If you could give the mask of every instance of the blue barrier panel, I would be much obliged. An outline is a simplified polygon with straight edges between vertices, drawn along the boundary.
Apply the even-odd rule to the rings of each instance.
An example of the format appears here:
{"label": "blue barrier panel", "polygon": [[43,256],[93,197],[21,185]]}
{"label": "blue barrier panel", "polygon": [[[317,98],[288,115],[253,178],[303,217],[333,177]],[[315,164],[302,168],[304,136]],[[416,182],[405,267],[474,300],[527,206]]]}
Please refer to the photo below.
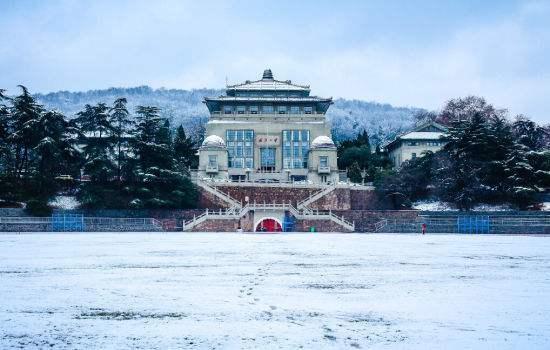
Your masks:
{"label": "blue barrier panel", "polygon": [[457,220],[457,228],[459,233],[478,234],[484,234],[489,233],[490,229],[490,223],[489,216],[481,216],[459,216]]}
{"label": "blue barrier panel", "polygon": [[52,214],[52,231],[84,231],[85,227],[83,214],[78,214],[58,212]]}
{"label": "blue barrier panel", "polygon": [[286,214],[283,221],[283,231],[286,232],[292,232],[294,229],[295,222],[295,218],[293,216]]}

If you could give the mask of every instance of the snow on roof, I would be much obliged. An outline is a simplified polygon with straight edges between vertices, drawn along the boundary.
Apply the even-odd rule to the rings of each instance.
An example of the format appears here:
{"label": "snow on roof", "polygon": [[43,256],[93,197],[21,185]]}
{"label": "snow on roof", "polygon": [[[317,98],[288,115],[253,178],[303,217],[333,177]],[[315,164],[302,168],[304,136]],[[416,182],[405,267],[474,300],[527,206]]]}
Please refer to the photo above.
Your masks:
{"label": "snow on roof", "polygon": [[414,131],[402,135],[398,138],[408,140],[412,139],[427,140],[436,140],[441,138],[445,136],[445,133],[441,132],[414,132]]}
{"label": "snow on roof", "polygon": [[[247,116],[247,119],[234,120],[226,119],[210,119],[207,124],[249,124],[254,121],[253,120],[249,120]],[[315,120],[311,121],[307,120],[300,120],[292,118],[289,119],[291,120],[284,120],[284,123],[287,124],[297,123],[300,124],[325,124],[325,121],[319,120]],[[257,115],[261,117],[263,115]]]}
{"label": "snow on roof", "polygon": [[335,148],[335,145],[333,141],[330,137],[326,136],[317,136],[313,141],[311,145],[311,148]]}
{"label": "snow on roof", "polygon": [[247,80],[245,83],[233,85],[228,85],[226,89],[231,90],[283,90],[306,91],[310,91],[309,86],[300,85],[294,84],[289,80],[285,81],[275,80],[272,73],[270,69],[266,69],[263,74],[261,80],[251,81]]}
{"label": "snow on roof", "polygon": [[286,91],[290,90],[295,91],[309,91],[309,86],[303,86],[291,83],[291,81],[267,80],[261,79],[263,80],[251,81],[246,81],[245,83],[228,86],[227,85],[227,89],[234,90],[282,90]]}
{"label": "snow on roof", "polygon": [[202,147],[212,147],[225,148],[225,141],[220,137],[216,135],[211,135],[207,137],[206,137],[202,143]]}
{"label": "snow on roof", "polygon": [[285,101],[296,102],[308,102],[327,101],[331,101],[331,98],[323,98],[315,96],[299,97],[267,97],[263,96],[253,97],[246,97],[224,96],[220,96],[213,98],[209,97],[205,97],[205,101],[259,101],[259,102],[263,101],[267,102],[274,101],[280,101],[287,102]]}

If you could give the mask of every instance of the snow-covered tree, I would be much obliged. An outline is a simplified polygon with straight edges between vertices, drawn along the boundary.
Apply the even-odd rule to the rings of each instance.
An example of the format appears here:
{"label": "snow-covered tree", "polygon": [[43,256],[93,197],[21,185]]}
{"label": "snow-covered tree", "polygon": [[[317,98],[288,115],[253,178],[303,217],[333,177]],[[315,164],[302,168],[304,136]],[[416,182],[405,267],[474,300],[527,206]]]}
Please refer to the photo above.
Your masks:
{"label": "snow-covered tree", "polygon": [[17,177],[28,176],[31,163],[32,149],[36,144],[39,139],[37,135],[39,119],[44,110],[42,106],[37,103],[26,87],[19,85],[22,91],[21,94],[11,99],[10,118],[9,122],[11,130],[7,140],[14,146],[14,159],[13,170]]}
{"label": "snow-covered tree", "polygon": [[114,145],[116,149],[116,160],[117,176],[119,183],[121,180],[122,170],[124,166],[123,162],[125,161],[126,157],[124,149],[128,147],[128,140],[132,131],[133,121],[130,117],[130,115],[126,106],[127,102],[126,98],[117,98],[114,102],[109,111],[109,121],[114,140]]}

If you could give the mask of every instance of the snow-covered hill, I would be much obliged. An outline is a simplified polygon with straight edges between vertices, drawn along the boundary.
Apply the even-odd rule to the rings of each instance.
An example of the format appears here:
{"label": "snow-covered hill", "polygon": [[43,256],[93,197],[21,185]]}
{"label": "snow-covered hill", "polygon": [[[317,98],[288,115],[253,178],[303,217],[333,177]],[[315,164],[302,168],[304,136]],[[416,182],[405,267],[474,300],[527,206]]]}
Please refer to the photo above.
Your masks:
{"label": "snow-covered hill", "polygon": [[[183,124],[190,132],[198,130],[200,126],[206,122],[209,113],[201,100],[206,96],[216,96],[222,94],[224,90],[216,89],[195,89],[191,90],[169,89],[153,89],[147,86],[141,86],[132,88],[112,88],[101,90],[92,90],[84,92],[76,92],[62,91],[45,94],[35,94],[38,101],[50,108],[56,108],[70,117],[82,109],[85,104],[95,104],[101,102],[111,104],[116,98],[127,97],[131,112],[139,105],[151,105],[161,107],[163,116],[170,119],[173,125]],[[413,115],[421,109],[405,107],[396,107],[386,104],[356,100],[340,99],[335,99],[335,104],[330,108],[327,115],[333,126],[333,134],[335,139],[340,140],[352,137],[358,132],[367,129],[374,143],[383,142],[394,137],[398,133],[410,127],[413,123]]]}

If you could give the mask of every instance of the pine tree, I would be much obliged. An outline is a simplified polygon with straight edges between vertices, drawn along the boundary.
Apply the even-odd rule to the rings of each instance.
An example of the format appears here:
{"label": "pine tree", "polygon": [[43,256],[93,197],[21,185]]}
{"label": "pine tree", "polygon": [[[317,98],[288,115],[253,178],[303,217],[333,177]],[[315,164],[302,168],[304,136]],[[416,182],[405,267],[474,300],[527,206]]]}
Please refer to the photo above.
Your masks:
{"label": "pine tree", "polygon": [[443,199],[455,203],[459,209],[469,209],[475,204],[487,197],[487,187],[483,183],[486,169],[484,167],[490,159],[490,155],[486,151],[486,147],[492,140],[491,135],[487,121],[481,113],[475,112],[473,116],[454,122],[448,133],[448,142],[444,149],[448,156],[450,161],[444,163],[438,174],[440,194]]}
{"label": "pine tree", "polygon": [[360,166],[359,166],[358,162],[354,162],[348,169],[347,175],[351,182],[358,183],[362,183],[363,179]]}
{"label": "pine tree", "polygon": [[181,124],[176,130],[173,144],[174,154],[174,158],[177,169],[181,172],[186,172],[188,168],[196,168],[198,165],[198,161],[196,155],[195,156],[196,151],[195,146],[192,140],[186,136],[185,130]]}
{"label": "pine tree", "polygon": [[11,163],[11,146],[8,141],[8,137],[10,134],[10,128],[9,124],[10,120],[10,112],[8,106],[2,102],[9,99],[4,94],[6,90],[0,89],[0,175],[7,175],[8,169],[8,164]]}
{"label": "pine tree", "polygon": [[163,148],[163,152],[159,156],[157,160],[159,168],[168,169],[172,170],[173,166],[173,146],[171,129],[169,120],[164,119],[162,125],[159,129],[156,136],[155,140],[157,144]]}
{"label": "pine tree", "polygon": [[196,191],[189,179],[173,169],[172,154],[173,150],[170,129],[170,124],[159,116],[159,111],[157,107],[140,106],[137,110],[137,118],[136,135],[133,145],[137,160],[136,187],[133,191],[135,197],[131,202],[131,206],[137,208],[184,208],[193,206],[197,196]]}
{"label": "pine tree", "polygon": [[13,144],[14,148],[14,161],[13,168],[16,175],[19,179],[24,173],[25,177],[29,174],[29,170],[32,154],[32,149],[36,144],[38,140],[38,124],[41,113],[43,113],[43,107],[36,102],[26,87],[19,85],[23,93],[17,96],[11,100],[12,104],[10,111],[11,134],[8,138],[9,142]]}
{"label": "pine tree", "polygon": [[529,163],[526,157],[528,149],[525,145],[517,143],[508,155],[508,158],[505,163],[504,172],[505,178],[504,183],[510,201],[521,209],[527,209],[528,206],[535,203],[535,195],[539,190],[536,185],[537,183],[537,177],[533,168]]}
{"label": "pine tree", "polygon": [[543,127],[538,125],[523,115],[518,115],[515,120],[513,124],[513,129],[514,135],[517,141],[528,148],[528,150],[536,151],[540,151],[544,149],[549,149],[550,147],[548,143],[550,134],[548,130]]}
{"label": "pine tree", "polygon": [[482,180],[487,192],[487,201],[492,201],[501,202],[505,200],[506,195],[504,187],[504,181],[505,177],[504,173],[505,163],[511,150],[514,146],[514,143],[511,126],[507,119],[503,117],[497,116],[488,121],[488,136],[487,143],[483,146],[486,157],[486,162],[479,166],[483,168],[481,172]]}
{"label": "pine tree", "polygon": [[119,98],[114,101],[113,107],[110,110],[109,119],[114,139],[114,144],[116,148],[117,170],[117,177],[120,184],[121,180],[121,176],[123,167],[123,162],[125,158],[123,148],[127,147],[128,142],[127,142],[133,123],[126,108],[127,102],[126,98]]}
{"label": "pine tree", "polygon": [[150,168],[157,167],[158,165],[159,155],[166,151],[166,146],[157,143],[157,138],[163,121],[159,114],[159,110],[157,107],[143,106],[138,106],[137,111],[135,137],[133,141],[134,153],[136,155],[141,172],[145,173]]}
{"label": "pine tree", "polygon": [[38,122],[40,139],[37,144],[33,149],[36,154],[36,166],[33,172],[33,178],[37,181],[38,189],[38,195],[44,198],[47,198],[55,193],[57,189],[55,178],[59,175],[66,174],[71,171],[71,165],[75,163],[78,156],[78,152],[74,147],[73,140],[68,123],[63,115],[54,111],[49,111],[42,114]]}
{"label": "pine tree", "polygon": [[90,176],[92,182],[101,183],[107,183],[116,173],[116,168],[112,160],[113,140],[111,136],[113,128],[108,113],[108,108],[104,103],[100,103],[95,106],[85,105],[84,110],[78,113],[74,122],[80,128],[81,141],[85,143],[84,150],[85,162],[83,167],[86,174]]}

